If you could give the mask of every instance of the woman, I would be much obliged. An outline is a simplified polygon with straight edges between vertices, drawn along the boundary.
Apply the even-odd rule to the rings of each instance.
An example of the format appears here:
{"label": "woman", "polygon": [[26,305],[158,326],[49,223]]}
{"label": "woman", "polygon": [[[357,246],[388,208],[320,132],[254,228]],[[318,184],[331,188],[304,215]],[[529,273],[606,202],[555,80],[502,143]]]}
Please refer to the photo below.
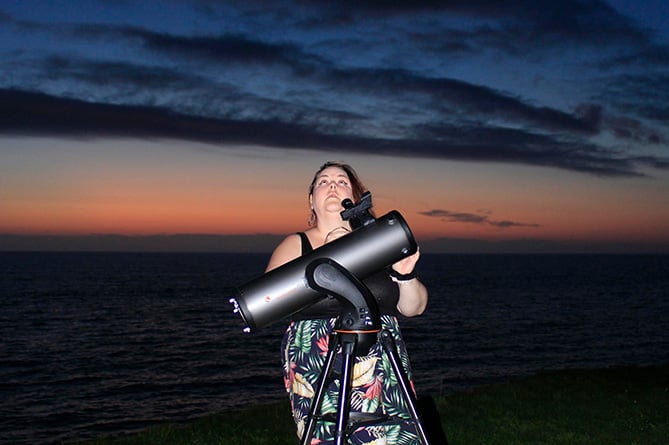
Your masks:
{"label": "woman", "polygon": [[[352,231],[349,222],[341,219],[342,201],[347,198],[357,203],[366,190],[351,166],[339,162],[327,162],[316,172],[310,185],[308,198],[311,209],[310,228],[305,231],[287,236],[275,249],[267,267],[267,272]],[[327,351],[327,344],[337,316],[337,310],[325,302],[297,314],[287,329],[282,342],[284,381],[289,394],[298,436],[302,436],[305,422]],[[414,269],[420,254],[418,252],[363,280],[378,302],[382,315],[382,327],[392,333],[406,371],[410,378],[409,361],[396,318],[398,314],[409,317],[421,314],[425,309],[427,302],[427,289],[415,276]],[[365,357],[356,357],[350,410],[410,417],[390,365],[381,345],[376,343]],[[406,444],[419,443],[413,426],[401,425],[374,425],[358,429],[351,437],[351,444]],[[330,422],[319,422],[315,430],[312,443],[324,444],[331,443],[336,425]],[[336,412],[338,387],[334,382],[327,390],[321,408],[321,413]]]}

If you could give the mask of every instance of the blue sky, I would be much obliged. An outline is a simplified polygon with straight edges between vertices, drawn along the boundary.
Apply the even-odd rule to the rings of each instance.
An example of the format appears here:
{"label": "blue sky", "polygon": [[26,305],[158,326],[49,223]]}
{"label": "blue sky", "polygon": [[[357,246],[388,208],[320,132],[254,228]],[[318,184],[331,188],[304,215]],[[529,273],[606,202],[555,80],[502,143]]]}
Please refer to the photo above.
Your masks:
{"label": "blue sky", "polygon": [[[81,198],[72,190],[51,193],[47,207],[43,191],[65,189],[63,178],[80,174],[66,166],[91,158],[90,170],[114,168],[108,184],[133,183],[123,200],[145,192],[148,198],[175,195],[166,176],[149,183],[132,177],[133,168],[144,178],[154,156],[173,159],[163,174],[173,175],[179,165],[195,179],[206,165],[218,165],[235,183],[210,182],[179,197],[184,210],[207,189],[245,182],[239,171],[272,173],[272,165],[289,173],[286,186],[297,193],[323,159],[338,158],[366,167],[361,174],[379,189],[380,205],[407,207],[425,241],[452,240],[517,241],[634,244],[641,250],[669,246],[669,216],[661,199],[669,189],[667,141],[669,116],[669,34],[663,25],[669,18],[666,2],[616,1],[331,2],[101,1],[58,2],[6,1],[0,7],[0,151],[5,187],[0,203],[12,217],[0,230],[8,236],[157,233],[251,235],[289,230],[290,225],[257,227],[240,234],[238,228],[216,230],[210,226],[159,226],[144,230],[129,210],[118,209],[118,226],[34,225],[34,206],[41,206],[40,218],[55,220]],[[90,198],[97,209],[78,207],[83,219],[98,211],[114,215],[108,190]],[[397,183],[383,177],[408,168],[407,179],[400,191],[390,191]],[[239,218],[256,218],[239,203],[233,205]],[[573,231],[555,214],[572,214]],[[90,178],[80,180],[76,189],[94,188]],[[588,197],[592,205],[573,202],[573,195]],[[259,193],[277,192],[271,185],[258,185]],[[278,209],[302,204],[290,200],[277,204]],[[618,217],[621,207],[638,218]],[[455,199],[461,186],[471,192]],[[492,186],[499,194],[484,198]],[[43,177],[60,178],[46,184]],[[41,191],[29,183],[42,183]]]}

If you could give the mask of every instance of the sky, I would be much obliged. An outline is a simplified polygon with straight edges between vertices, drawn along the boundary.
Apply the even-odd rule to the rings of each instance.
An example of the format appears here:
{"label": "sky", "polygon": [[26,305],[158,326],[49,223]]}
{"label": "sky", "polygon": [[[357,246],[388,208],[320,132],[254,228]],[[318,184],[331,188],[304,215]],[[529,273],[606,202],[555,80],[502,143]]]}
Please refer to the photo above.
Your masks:
{"label": "sky", "polygon": [[666,1],[611,0],[607,1],[343,1],[339,2],[174,0],[137,2],[118,0],[41,1],[3,0],[0,11],[0,250],[168,250],[269,252],[284,235],[305,229],[309,215],[307,188],[315,170],[328,159],[351,163],[371,193],[377,216],[396,209],[405,217],[423,252],[472,253],[669,253],[669,7]]}

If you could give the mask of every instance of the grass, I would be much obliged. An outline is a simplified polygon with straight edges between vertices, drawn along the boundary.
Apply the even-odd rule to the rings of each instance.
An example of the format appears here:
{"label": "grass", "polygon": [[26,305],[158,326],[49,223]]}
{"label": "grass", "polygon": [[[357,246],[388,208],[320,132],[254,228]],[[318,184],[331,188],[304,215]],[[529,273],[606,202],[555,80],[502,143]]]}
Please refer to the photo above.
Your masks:
{"label": "grass", "polygon": [[521,380],[479,389],[473,392],[456,394],[437,400],[437,406],[442,418],[442,423],[451,444],[495,444],[514,445],[537,444],[648,445],[669,443],[669,365],[656,368],[624,368],[604,370],[575,370],[545,373]]}
{"label": "grass", "polygon": [[[669,364],[661,367],[645,368],[621,368],[598,370],[569,370],[543,373],[527,378],[479,388],[474,391],[436,397],[435,402],[450,445],[574,445],[578,444],[599,445],[666,445],[669,441]],[[148,429],[133,435],[77,443],[81,445],[180,445],[184,444],[197,445],[295,445],[297,441],[287,402],[251,408],[242,412],[229,412],[202,418],[183,425],[168,424]]]}

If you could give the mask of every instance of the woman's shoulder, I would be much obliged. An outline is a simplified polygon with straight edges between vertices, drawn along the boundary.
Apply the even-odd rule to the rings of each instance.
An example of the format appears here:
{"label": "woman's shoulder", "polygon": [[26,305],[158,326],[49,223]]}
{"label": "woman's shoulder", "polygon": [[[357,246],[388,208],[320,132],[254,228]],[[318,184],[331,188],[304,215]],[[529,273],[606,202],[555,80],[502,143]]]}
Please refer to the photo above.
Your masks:
{"label": "woman's shoulder", "polygon": [[294,233],[289,235],[288,235],[277,245],[272,254],[266,270],[268,271],[284,264],[300,256],[301,256],[302,243],[299,233]]}

